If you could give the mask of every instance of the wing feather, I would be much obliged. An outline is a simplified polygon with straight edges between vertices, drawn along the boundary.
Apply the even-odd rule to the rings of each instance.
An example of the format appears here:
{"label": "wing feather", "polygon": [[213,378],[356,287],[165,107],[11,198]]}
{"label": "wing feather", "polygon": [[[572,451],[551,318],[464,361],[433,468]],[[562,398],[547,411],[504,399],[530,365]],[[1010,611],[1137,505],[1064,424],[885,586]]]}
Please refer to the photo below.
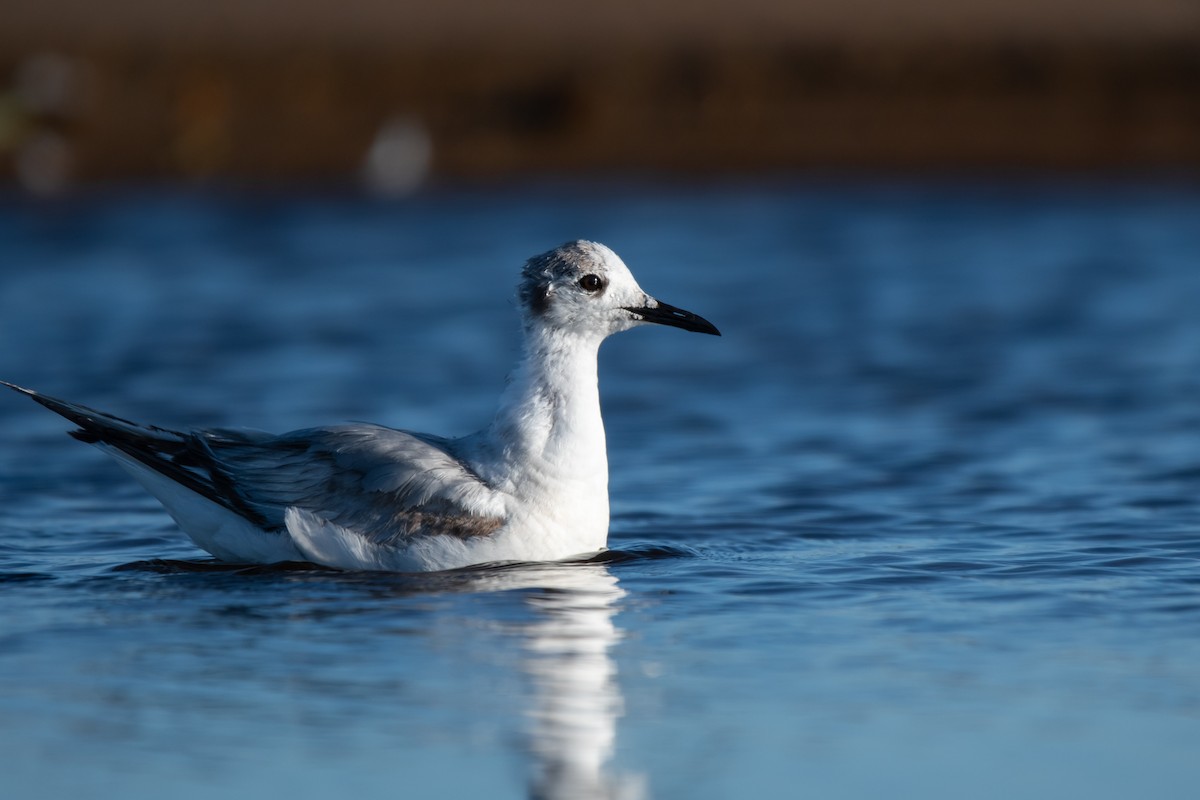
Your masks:
{"label": "wing feather", "polygon": [[453,441],[372,425],[360,424],[298,431],[263,441],[249,441],[205,433],[212,459],[232,480],[250,506],[282,527],[287,507],[297,507],[380,544],[397,544],[417,535],[440,534],[469,537],[489,534],[502,526],[506,513],[504,497],[483,482],[454,452]]}
{"label": "wing feather", "polygon": [[85,442],[112,447],[145,466],[268,531],[281,532],[287,528],[287,509],[295,507],[381,545],[398,545],[419,535],[440,534],[466,538],[491,534],[504,524],[507,514],[505,497],[478,477],[458,454],[461,442],[369,424],[359,424],[301,430],[277,436],[257,431],[217,430],[182,432],[140,424],[0,381],[79,425],[72,435]]}

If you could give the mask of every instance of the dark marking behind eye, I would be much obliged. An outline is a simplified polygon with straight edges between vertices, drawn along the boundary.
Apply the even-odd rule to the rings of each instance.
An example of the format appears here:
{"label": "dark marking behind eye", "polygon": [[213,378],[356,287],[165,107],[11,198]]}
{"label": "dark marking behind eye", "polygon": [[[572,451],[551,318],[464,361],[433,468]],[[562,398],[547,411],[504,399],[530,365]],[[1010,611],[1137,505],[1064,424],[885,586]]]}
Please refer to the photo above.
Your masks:
{"label": "dark marking behind eye", "polygon": [[529,305],[532,312],[539,316],[545,314],[549,306],[549,301],[550,293],[549,286],[536,286],[530,294],[529,299]]}

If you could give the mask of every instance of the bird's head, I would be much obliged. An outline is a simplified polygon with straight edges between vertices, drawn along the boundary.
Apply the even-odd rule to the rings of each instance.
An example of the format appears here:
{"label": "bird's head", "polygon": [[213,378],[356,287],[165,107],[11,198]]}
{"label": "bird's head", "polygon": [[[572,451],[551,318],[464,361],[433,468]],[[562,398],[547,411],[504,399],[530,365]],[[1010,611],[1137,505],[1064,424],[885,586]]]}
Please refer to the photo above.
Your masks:
{"label": "bird's head", "polygon": [[697,332],[720,335],[718,329],[702,317],[659,301],[642,290],[625,264],[610,248],[598,243],[578,239],[527,260],[518,292],[526,325],[599,338],[646,323],[663,324]]}

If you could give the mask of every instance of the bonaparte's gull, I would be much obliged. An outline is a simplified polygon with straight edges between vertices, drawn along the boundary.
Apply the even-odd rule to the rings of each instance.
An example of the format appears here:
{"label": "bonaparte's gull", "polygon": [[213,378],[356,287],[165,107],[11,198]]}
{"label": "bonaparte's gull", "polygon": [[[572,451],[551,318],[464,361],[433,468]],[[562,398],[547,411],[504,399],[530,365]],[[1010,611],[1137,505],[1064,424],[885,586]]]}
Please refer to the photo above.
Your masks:
{"label": "bonaparte's gull", "polygon": [[405,571],[441,570],[494,561],[551,561],[592,553],[605,548],[609,524],[608,467],[597,381],[597,348],[607,336],[648,322],[719,336],[717,328],[701,317],[655,300],[641,289],[622,260],[603,244],[576,240],[527,260],[518,290],[524,337],[522,357],[510,378],[490,427],[457,440],[368,424],[352,424],[301,430],[281,435],[231,430],[176,431],[142,425],[6,383],[79,426],[71,435],[110,454],[157,499],[194,542],[220,560],[241,563],[304,561],[345,569]]}

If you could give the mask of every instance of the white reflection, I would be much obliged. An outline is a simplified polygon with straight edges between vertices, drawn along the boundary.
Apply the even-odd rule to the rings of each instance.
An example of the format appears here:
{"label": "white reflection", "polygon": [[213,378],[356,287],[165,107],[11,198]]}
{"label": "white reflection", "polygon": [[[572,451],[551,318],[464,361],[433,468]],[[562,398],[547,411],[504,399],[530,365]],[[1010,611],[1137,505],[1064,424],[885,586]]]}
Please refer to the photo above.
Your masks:
{"label": "white reflection", "polygon": [[527,670],[534,683],[534,705],[529,712],[531,719],[531,746],[535,767],[531,795],[542,799],[640,798],[644,795],[642,782],[635,777],[610,776],[605,769],[615,747],[617,721],[624,708],[616,676],[616,666],[609,652],[620,636],[614,621],[616,601],[626,594],[603,565],[589,565],[563,570],[566,583],[529,598],[543,617],[526,632]]}
{"label": "white reflection", "polygon": [[532,757],[530,796],[539,800],[636,800],[645,797],[644,779],[637,775],[614,775],[608,769],[617,738],[617,722],[623,710],[615,663],[609,652],[621,635],[614,621],[618,601],[626,594],[604,564],[574,564],[525,567],[491,576],[501,587],[529,591],[528,601],[538,614],[536,619],[521,630],[525,671],[532,681],[533,701],[527,712],[530,753]]}

